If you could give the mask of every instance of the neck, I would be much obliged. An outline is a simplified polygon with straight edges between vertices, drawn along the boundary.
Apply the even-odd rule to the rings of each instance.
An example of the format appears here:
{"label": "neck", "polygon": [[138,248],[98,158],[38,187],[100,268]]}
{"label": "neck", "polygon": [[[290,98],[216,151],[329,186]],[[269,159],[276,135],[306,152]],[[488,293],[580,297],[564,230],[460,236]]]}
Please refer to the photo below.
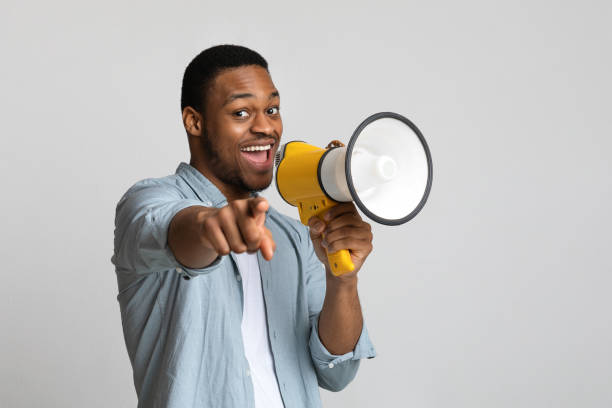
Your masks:
{"label": "neck", "polygon": [[203,162],[192,157],[189,164],[196,169],[214,185],[218,188],[223,195],[224,195],[228,202],[240,199],[245,199],[250,197],[250,193],[241,189],[235,187],[235,186],[226,184],[217,177],[207,168]]}

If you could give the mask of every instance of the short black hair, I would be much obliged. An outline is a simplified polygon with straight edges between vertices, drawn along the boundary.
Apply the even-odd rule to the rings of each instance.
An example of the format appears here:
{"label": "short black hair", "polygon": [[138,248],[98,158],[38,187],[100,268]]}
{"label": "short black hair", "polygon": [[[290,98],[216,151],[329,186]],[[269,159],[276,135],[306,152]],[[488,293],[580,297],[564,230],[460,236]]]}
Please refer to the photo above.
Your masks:
{"label": "short black hair", "polygon": [[190,106],[203,114],[204,103],[206,96],[206,92],[213,80],[222,70],[226,69],[239,67],[247,65],[258,65],[268,70],[268,63],[260,54],[250,49],[243,46],[233,45],[219,45],[207,49],[198,54],[188,65],[183,76],[181,96],[181,112],[185,107]]}

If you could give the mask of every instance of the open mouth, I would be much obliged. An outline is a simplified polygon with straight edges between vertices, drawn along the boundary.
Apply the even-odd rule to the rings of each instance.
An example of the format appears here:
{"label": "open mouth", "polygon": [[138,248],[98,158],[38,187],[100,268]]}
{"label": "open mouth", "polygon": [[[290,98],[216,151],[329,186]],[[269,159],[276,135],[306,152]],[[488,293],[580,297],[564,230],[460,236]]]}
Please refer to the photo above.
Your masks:
{"label": "open mouth", "polygon": [[273,160],[273,150],[275,147],[276,142],[269,142],[264,144],[254,144],[240,147],[241,156],[246,160],[248,164],[256,170],[268,170],[272,168]]}

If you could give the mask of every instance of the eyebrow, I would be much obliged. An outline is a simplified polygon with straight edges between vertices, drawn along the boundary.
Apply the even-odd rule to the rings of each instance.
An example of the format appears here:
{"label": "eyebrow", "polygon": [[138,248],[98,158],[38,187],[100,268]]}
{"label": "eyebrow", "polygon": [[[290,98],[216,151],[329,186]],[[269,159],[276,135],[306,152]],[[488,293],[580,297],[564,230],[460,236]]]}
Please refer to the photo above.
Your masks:
{"label": "eyebrow", "polygon": [[[234,94],[230,95],[223,105],[224,106],[232,102],[237,99],[246,98],[253,98],[256,96],[250,93],[236,93],[238,94]],[[268,99],[272,99],[275,97],[279,97],[279,91],[275,91],[270,94]]]}

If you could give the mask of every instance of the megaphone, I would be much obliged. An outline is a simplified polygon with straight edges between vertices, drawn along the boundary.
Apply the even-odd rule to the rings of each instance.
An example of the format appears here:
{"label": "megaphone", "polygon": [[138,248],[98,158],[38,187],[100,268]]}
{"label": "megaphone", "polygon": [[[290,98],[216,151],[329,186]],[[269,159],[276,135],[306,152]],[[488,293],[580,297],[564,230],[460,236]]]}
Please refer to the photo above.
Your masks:
{"label": "megaphone", "polygon": [[[412,219],[423,207],[428,197],[432,182],[432,161],[428,146],[420,130],[409,120],[401,115],[391,112],[382,112],[369,116],[357,127],[346,147],[339,141],[333,141],[324,149],[299,141],[291,141],[281,146],[275,155],[276,183],[279,194],[289,204],[298,208],[301,222],[306,225],[312,216],[320,216],[327,210],[341,202],[353,201],[366,216],[377,223],[388,225],[400,225]],[[341,250],[327,255],[332,273],[337,276],[355,270],[348,250]]]}

